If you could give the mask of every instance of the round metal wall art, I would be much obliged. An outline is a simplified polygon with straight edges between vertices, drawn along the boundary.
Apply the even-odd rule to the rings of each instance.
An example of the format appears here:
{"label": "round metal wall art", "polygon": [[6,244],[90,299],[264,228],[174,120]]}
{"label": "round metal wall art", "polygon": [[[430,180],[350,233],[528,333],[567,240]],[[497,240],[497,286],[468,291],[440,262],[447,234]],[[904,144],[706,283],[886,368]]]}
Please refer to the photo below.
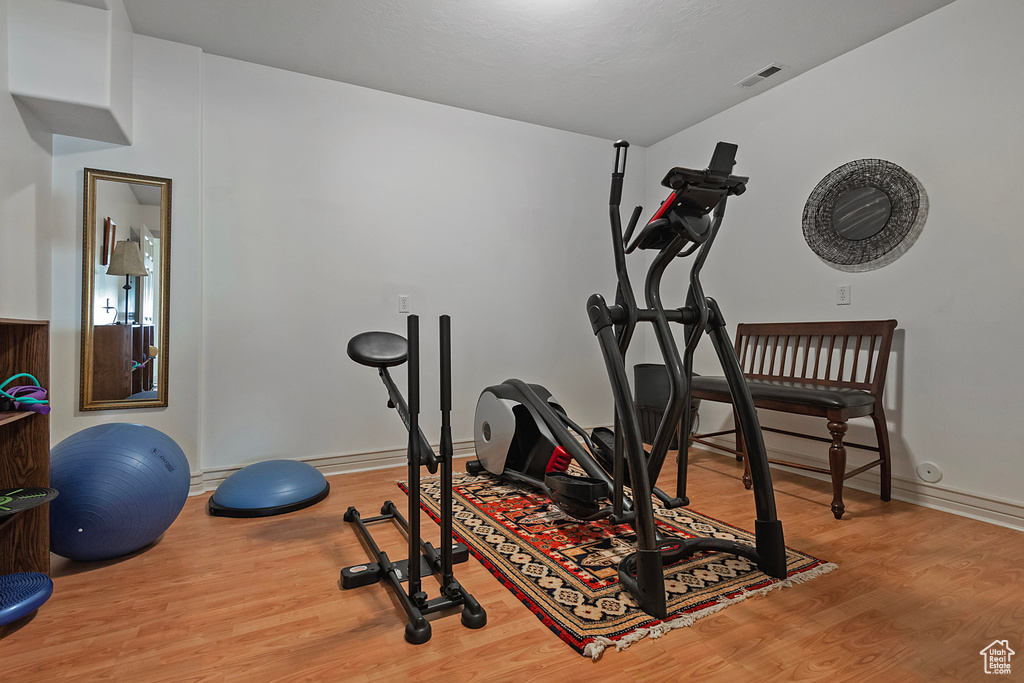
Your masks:
{"label": "round metal wall art", "polygon": [[881,159],[862,159],[847,163],[830,172],[812,191],[804,207],[802,225],[804,239],[819,258],[831,267],[848,272],[859,272],[877,269],[894,261],[911,247],[922,231],[928,212],[927,196],[919,180],[899,166]]}

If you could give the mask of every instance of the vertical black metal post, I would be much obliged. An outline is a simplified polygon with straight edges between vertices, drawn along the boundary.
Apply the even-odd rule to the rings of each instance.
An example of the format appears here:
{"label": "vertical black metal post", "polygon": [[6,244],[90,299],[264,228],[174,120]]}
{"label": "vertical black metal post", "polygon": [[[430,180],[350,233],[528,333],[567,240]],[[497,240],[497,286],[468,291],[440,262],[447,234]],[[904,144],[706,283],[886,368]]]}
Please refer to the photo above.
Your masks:
{"label": "vertical black metal post", "polygon": [[769,464],[755,407],[746,382],[731,342],[725,330],[725,321],[715,301],[709,299],[713,323],[708,329],[730,390],[736,417],[739,423],[752,480],[756,514],[755,525],[755,539],[758,567],[770,576],[784,579],[787,575],[787,560],[782,523],[778,520]]}
{"label": "vertical black metal post", "polygon": [[622,422],[616,409],[615,412],[613,427],[615,438],[613,453],[613,516],[622,517],[624,510],[625,452],[625,443],[622,431]]}
{"label": "vertical black metal post", "polygon": [[645,285],[647,308],[656,314],[651,321],[669,378],[669,395],[666,408],[658,427],[647,464],[648,476],[652,483],[657,481],[672,439],[680,422],[689,377],[667,319],[661,297],[661,281],[665,270],[688,243],[685,237],[677,235],[670,244],[660,251],[649,269]]}
{"label": "vertical black metal post", "polygon": [[451,395],[451,341],[450,316],[443,314],[440,318],[440,369],[441,393],[440,397],[441,421],[440,463],[441,471],[441,554],[442,588],[446,589],[454,583],[452,564],[452,469],[453,447],[450,418],[452,406]]}
{"label": "vertical black metal post", "polygon": [[413,598],[421,591],[420,566],[420,465],[421,461],[418,420],[420,403],[419,372],[419,342],[418,315],[409,315],[407,319],[408,365],[408,402],[410,423],[408,448],[409,492],[408,496],[409,538],[409,568],[408,594]]}
{"label": "vertical black metal post", "polygon": [[740,424],[753,483],[753,491],[757,518],[761,520],[776,520],[776,509],[770,469],[755,406],[751,397],[747,383],[740,367],[720,313],[716,307],[715,323],[708,329],[711,339],[729,388],[736,414]]}
{"label": "vertical black metal post", "polygon": [[[633,525],[637,538],[637,551],[618,566],[620,579],[627,587],[641,609],[658,618],[666,617],[666,601],[662,559],[651,498],[652,494],[637,417],[623,359],[616,341],[610,312],[602,295],[594,294],[587,300],[588,315],[601,348],[613,393],[618,420],[616,424],[621,426],[628,462],[635,514]],[[625,566],[631,558],[635,559],[636,577],[624,576]]]}

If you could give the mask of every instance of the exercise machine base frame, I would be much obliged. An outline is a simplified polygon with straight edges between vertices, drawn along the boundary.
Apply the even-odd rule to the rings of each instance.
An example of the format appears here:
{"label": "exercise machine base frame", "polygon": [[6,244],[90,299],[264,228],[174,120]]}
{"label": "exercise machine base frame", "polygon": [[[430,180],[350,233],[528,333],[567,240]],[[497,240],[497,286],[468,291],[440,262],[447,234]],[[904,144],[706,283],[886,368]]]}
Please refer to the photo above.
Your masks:
{"label": "exercise machine base frame", "polygon": [[[382,507],[380,516],[363,519],[355,507],[349,507],[344,516],[344,521],[351,523],[368,546],[376,562],[346,567],[341,570],[340,579],[343,589],[353,589],[379,582],[393,589],[408,617],[405,639],[412,644],[423,644],[431,638],[431,627],[425,615],[462,606],[462,624],[468,628],[477,629],[486,625],[486,613],[454,577],[447,585],[442,584],[442,563],[440,555],[429,542],[420,539],[419,576],[435,575],[441,585],[439,597],[428,599],[423,591],[411,594],[401,586],[410,579],[409,558],[392,562],[388,556],[376,543],[367,525],[387,521],[393,521],[405,534],[409,534],[409,525],[390,499]],[[452,563],[463,563],[469,558],[468,548],[462,543],[452,543]]]}

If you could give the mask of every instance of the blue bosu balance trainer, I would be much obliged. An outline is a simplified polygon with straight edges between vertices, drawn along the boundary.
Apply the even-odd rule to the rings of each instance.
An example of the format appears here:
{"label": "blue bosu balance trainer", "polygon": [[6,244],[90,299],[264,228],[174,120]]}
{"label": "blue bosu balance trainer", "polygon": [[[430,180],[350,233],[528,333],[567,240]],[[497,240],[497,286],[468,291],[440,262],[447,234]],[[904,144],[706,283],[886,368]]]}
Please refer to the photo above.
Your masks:
{"label": "blue bosu balance trainer", "polygon": [[47,575],[36,572],[27,572],[0,576],[0,626],[12,623],[32,613],[48,600],[53,591],[53,582]]}
{"label": "blue bosu balance trainer", "polygon": [[314,505],[327,497],[330,487],[324,476],[315,468],[305,462],[290,460],[272,460],[249,465],[230,475],[220,484],[208,502],[208,513],[213,516],[238,517],[262,517],[288,513]]}
{"label": "blue bosu balance trainer", "polygon": [[[32,613],[48,600],[53,590],[52,580],[45,574],[37,572],[25,572],[0,576],[0,627],[12,623]],[[0,489],[0,529],[18,513],[54,500],[58,493],[54,488],[21,487],[13,489]]]}

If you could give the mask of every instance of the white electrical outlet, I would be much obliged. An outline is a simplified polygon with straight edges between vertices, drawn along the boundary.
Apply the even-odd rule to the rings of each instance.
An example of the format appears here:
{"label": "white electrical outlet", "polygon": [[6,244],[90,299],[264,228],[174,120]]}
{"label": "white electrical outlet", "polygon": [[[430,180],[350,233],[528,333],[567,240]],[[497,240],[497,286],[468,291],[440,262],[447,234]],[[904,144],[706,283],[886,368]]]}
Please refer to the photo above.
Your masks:
{"label": "white electrical outlet", "polygon": [[410,295],[399,295],[399,306],[398,313],[411,313]]}
{"label": "white electrical outlet", "polygon": [[849,283],[844,285],[838,285],[836,289],[836,305],[848,305],[851,303],[850,292],[850,287]]}

